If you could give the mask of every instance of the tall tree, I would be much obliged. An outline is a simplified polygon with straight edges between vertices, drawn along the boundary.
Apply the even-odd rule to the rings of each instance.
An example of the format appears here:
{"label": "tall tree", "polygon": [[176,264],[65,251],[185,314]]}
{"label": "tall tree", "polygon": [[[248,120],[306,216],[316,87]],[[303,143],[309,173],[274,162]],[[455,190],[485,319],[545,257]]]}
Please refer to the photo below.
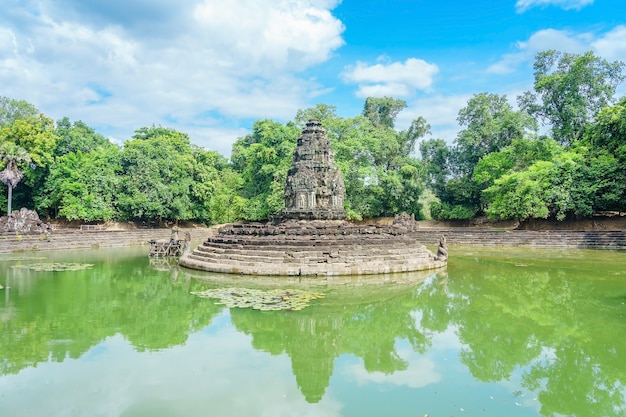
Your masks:
{"label": "tall tree", "polygon": [[73,152],[78,152],[87,153],[100,147],[110,147],[115,146],[105,137],[95,132],[95,130],[81,121],[76,121],[72,124],[68,118],[66,117],[58,121],[55,132],[59,139],[55,154],[60,156]]}
{"label": "tall tree", "polygon": [[40,203],[43,196],[43,185],[50,166],[54,160],[54,153],[59,139],[55,134],[54,124],[53,120],[41,114],[38,116],[25,119],[17,119],[0,128],[0,142],[11,142],[26,150],[31,159],[33,169],[25,170],[24,187],[20,187],[19,191],[14,195],[14,199],[23,206],[32,207],[39,211],[41,210]]}
{"label": "tall tree", "polygon": [[377,97],[368,97],[364,104],[362,115],[368,118],[374,126],[383,126],[393,128],[395,124],[395,120],[399,112],[406,108],[406,102],[403,100],[396,99],[389,97],[375,98]]}
{"label": "tall tree", "polygon": [[42,200],[40,205],[55,215],[71,220],[94,221],[108,221],[119,217],[116,205],[116,197],[119,193],[120,154],[119,148],[113,146],[105,148],[99,148],[90,152],[84,153],[80,151],[68,153],[57,158],[55,163],[51,166],[50,173],[45,181],[46,198]]}
{"label": "tall tree", "polygon": [[474,94],[465,107],[460,110],[457,119],[460,126],[465,127],[458,133],[452,155],[455,163],[455,171],[462,175],[471,175],[480,158],[490,153],[498,151],[511,144],[513,139],[525,137],[527,134],[536,132],[537,127],[535,121],[523,112],[515,111],[508,102],[506,96],[486,93]]}
{"label": "tall tree", "polygon": [[572,54],[549,50],[538,53],[534,65],[534,92],[526,92],[517,98],[519,105],[531,115],[539,118],[551,126],[553,138],[562,144],[569,145],[581,139],[587,124],[592,121],[601,109],[613,102],[616,87],[624,80],[624,62],[609,62],[596,56],[591,52],[580,54]]}
{"label": "tall tree", "polygon": [[294,123],[290,122],[285,125],[269,120],[260,120],[254,123],[253,128],[250,134],[240,138],[234,143],[231,158],[234,170],[240,174],[243,181],[241,188],[242,197],[247,200],[245,207],[244,218],[248,220],[258,220],[267,219],[270,215],[278,213],[284,206],[284,183],[291,163],[291,159],[300,130]]}
{"label": "tall tree", "polygon": [[12,194],[13,190],[23,177],[23,174],[18,167],[18,164],[23,163],[30,163],[31,159],[26,150],[10,142],[5,142],[0,145],[0,160],[7,162],[4,170],[0,172],[0,179],[8,188],[7,216],[11,215],[12,199]]}
{"label": "tall tree", "polygon": [[429,139],[420,143],[420,152],[422,160],[425,166],[426,179],[428,188],[434,192],[437,197],[445,199],[445,186],[450,174],[449,159],[450,149],[447,144],[443,139]]}
{"label": "tall tree", "polygon": [[0,128],[13,122],[19,119],[26,119],[38,116],[39,112],[33,105],[23,100],[16,100],[4,96],[0,96]]}
{"label": "tall tree", "polygon": [[137,130],[132,140],[125,142],[121,157],[122,175],[120,191],[117,201],[121,216],[126,219],[157,220],[189,220],[193,217],[191,190],[193,183],[194,157],[189,139],[186,134],[170,129],[153,126],[149,128],[145,127]]}
{"label": "tall tree", "polygon": [[514,110],[508,102],[506,96],[486,93],[481,93],[473,96],[459,112],[457,120],[463,128],[458,134],[450,151],[449,160],[451,176],[447,182],[444,191],[440,190],[438,196],[444,205],[432,211],[442,219],[449,218],[459,219],[472,217],[484,209],[484,203],[481,199],[482,185],[476,182],[474,178],[474,171],[481,158],[498,151],[511,144],[514,139],[533,135],[536,131],[536,122],[524,112]]}
{"label": "tall tree", "polygon": [[588,179],[594,179],[593,184],[596,188],[595,209],[601,211],[626,211],[626,97],[623,97],[617,104],[603,108],[596,117],[595,122],[590,125],[586,132],[583,144],[589,147],[590,152]]}

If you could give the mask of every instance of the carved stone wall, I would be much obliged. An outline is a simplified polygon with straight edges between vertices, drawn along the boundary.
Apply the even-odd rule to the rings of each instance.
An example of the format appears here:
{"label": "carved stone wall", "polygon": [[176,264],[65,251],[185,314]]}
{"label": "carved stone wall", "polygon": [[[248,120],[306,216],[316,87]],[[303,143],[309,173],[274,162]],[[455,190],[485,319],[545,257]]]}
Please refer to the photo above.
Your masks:
{"label": "carved stone wall", "polygon": [[330,146],[330,142],[323,127],[319,121],[312,119],[307,123],[298,139],[297,145],[293,155],[292,166],[288,172],[285,187],[285,207],[279,216],[283,219],[314,220],[341,220],[346,218],[346,213],[343,206],[345,187],[341,173],[335,165],[333,152]]}

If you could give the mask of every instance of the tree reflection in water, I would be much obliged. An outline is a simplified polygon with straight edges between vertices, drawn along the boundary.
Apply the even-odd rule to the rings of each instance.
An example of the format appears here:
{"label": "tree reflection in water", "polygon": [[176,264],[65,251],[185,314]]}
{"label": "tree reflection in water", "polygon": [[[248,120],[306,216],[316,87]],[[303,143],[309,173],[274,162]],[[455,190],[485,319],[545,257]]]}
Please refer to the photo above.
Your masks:
{"label": "tree reflection in water", "polygon": [[[626,275],[621,253],[582,251],[546,254],[540,252],[472,250],[452,252],[447,272],[430,274],[423,283],[406,284],[315,287],[327,296],[301,311],[261,311],[245,309],[230,309],[230,318],[237,331],[250,336],[254,350],[289,357],[296,384],[308,403],[320,403],[330,385],[337,359],[348,354],[361,359],[366,372],[390,375],[406,370],[410,365],[397,348],[400,340],[420,356],[430,354],[435,336],[452,332],[461,344],[460,361],[478,382],[507,382],[520,373],[523,389],[536,395],[542,416],[623,416],[626,412],[626,343],[622,342],[626,329],[626,293],[623,284]],[[145,258],[101,258],[91,270],[67,272],[65,280],[57,274],[10,268],[9,261],[2,264],[11,288],[0,308],[2,327],[0,334],[0,375],[14,374],[43,362],[78,358],[110,335],[122,334],[137,351],[156,351],[184,345],[191,334],[206,328],[225,309],[209,300],[191,296],[188,292],[223,285],[196,280],[186,271],[169,264],[150,269]]]}

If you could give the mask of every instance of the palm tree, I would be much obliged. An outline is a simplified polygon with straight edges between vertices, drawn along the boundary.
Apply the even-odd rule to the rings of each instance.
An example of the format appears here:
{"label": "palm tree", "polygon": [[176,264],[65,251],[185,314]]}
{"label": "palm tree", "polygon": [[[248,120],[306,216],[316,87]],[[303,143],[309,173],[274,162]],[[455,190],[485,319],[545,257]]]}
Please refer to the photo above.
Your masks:
{"label": "palm tree", "polygon": [[31,159],[26,150],[15,144],[10,142],[4,142],[0,147],[0,160],[7,162],[6,166],[4,170],[0,172],[0,181],[7,185],[8,189],[8,199],[7,216],[11,215],[12,194],[13,188],[20,182],[23,177],[23,173],[18,169],[17,164],[23,162],[30,163]]}

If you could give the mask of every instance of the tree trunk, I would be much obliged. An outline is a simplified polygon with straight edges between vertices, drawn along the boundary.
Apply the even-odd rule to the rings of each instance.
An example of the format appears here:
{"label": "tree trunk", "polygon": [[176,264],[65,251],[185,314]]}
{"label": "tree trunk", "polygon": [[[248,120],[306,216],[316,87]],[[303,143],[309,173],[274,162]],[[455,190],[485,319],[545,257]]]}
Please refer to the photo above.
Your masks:
{"label": "tree trunk", "polygon": [[7,205],[8,203],[7,212],[7,217],[11,215],[12,194],[12,187],[9,183],[8,185],[8,200]]}

